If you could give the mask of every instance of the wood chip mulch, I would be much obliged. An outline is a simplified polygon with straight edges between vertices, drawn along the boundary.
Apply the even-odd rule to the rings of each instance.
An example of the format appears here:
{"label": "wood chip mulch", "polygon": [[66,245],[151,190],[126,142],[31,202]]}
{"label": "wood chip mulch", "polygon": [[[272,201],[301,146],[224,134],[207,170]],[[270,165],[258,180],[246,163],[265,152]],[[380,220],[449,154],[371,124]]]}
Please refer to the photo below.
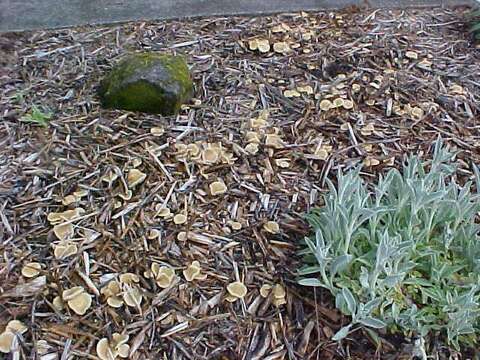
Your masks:
{"label": "wood chip mulch", "polygon": [[[301,215],[320,203],[326,177],[334,179],[335,171],[363,164],[367,179],[400,164],[404,154],[426,152],[439,135],[459,150],[460,171],[467,176],[470,162],[479,162],[479,117],[480,55],[464,27],[462,10],[358,11],[353,10],[334,13],[306,13],[257,18],[242,17],[144,23],[1,35],[0,115],[0,332],[14,318],[26,326],[12,343],[10,358],[65,359],[96,359],[99,352],[139,359],[296,359],[397,358],[403,351],[402,345],[384,334],[381,349],[360,329],[340,344],[328,340],[346,321],[334,308],[330,296],[322,291],[296,286],[297,244],[309,231]],[[124,54],[142,50],[186,55],[196,84],[196,97],[175,118],[101,109],[94,91],[101,78]]]}

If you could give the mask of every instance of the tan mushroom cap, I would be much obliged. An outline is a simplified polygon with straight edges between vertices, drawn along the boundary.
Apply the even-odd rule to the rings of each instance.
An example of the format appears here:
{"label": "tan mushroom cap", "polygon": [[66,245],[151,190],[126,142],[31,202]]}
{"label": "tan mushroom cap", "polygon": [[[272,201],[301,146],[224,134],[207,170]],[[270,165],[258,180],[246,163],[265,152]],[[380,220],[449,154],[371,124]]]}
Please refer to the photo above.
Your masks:
{"label": "tan mushroom cap", "polygon": [[268,221],[268,222],[264,224],[263,228],[268,232],[273,234],[277,234],[280,232],[280,228],[277,222],[273,221]]}
{"label": "tan mushroom cap", "polygon": [[76,195],[71,194],[66,196],[62,199],[62,205],[67,206],[76,202],[80,199],[75,196]]}
{"label": "tan mushroom cap", "polygon": [[278,149],[283,148],[284,146],[283,140],[281,138],[278,134],[267,134],[265,140],[265,145],[271,147]]}
{"label": "tan mushroom cap", "polygon": [[272,286],[268,284],[264,284],[260,289],[260,295],[265,298],[267,298],[269,295],[272,289]]}
{"label": "tan mushroom cap", "polygon": [[258,143],[250,143],[246,145],[245,150],[246,151],[250,154],[253,155],[259,152],[259,147]]}
{"label": "tan mushroom cap", "polygon": [[6,331],[10,331],[9,332],[22,334],[26,332],[28,330],[27,326],[20,321],[18,320],[13,320],[9,321],[6,327]]}
{"label": "tan mushroom cap", "polygon": [[16,335],[8,331],[6,331],[1,334],[0,335],[0,352],[5,353],[9,353],[11,350],[12,346],[15,336]]}
{"label": "tan mushroom cap", "polygon": [[91,295],[84,292],[72,299],[67,302],[68,306],[77,314],[80,315],[84,315],[89,308],[90,308],[92,301],[92,297]]}
{"label": "tan mushroom cap", "polygon": [[165,129],[162,127],[153,127],[150,129],[150,133],[154,136],[157,137],[161,136],[165,133]]}
{"label": "tan mushroom cap", "polygon": [[134,283],[138,283],[140,280],[140,279],[137,274],[131,273],[125,273],[120,275],[119,279],[121,283],[130,284]]}
{"label": "tan mushroom cap", "polygon": [[77,245],[72,242],[64,241],[63,241],[58,244],[54,246],[54,252],[55,258],[59,259],[68,257],[73,255],[77,253],[78,250]]}
{"label": "tan mushroom cap", "polygon": [[54,308],[58,311],[62,311],[64,308],[64,303],[60,296],[56,296],[53,300],[52,303]]}
{"label": "tan mushroom cap", "polygon": [[103,338],[97,343],[96,347],[96,351],[98,356],[101,360],[115,360],[116,357],[110,346],[109,342],[107,338]]}
{"label": "tan mushroom cap", "polygon": [[289,51],[290,51],[290,46],[285,42],[277,42],[273,44],[273,50],[278,53],[282,53],[283,54]]}
{"label": "tan mushroom cap", "polygon": [[198,275],[200,275],[201,270],[200,263],[197,261],[193,261],[183,272],[183,274],[186,280],[190,282],[191,281],[195,280]]}
{"label": "tan mushroom cap", "polygon": [[217,162],[219,160],[220,156],[218,149],[212,147],[208,147],[202,151],[202,161],[207,164],[213,164]]}
{"label": "tan mushroom cap", "polygon": [[242,282],[238,281],[231,283],[227,286],[227,290],[230,295],[237,298],[243,298],[247,293],[247,288]]}
{"label": "tan mushroom cap", "polygon": [[124,290],[123,296],[123,300],[127,306],[139,308],[141,304],[143,298],[142,294],[138,288],[136,287],[129,287],[129,285],[125,291]]}
{"label": "tan mushroom cap", "polygon": [[129,188],[133,188],[141,183],[145,180],[147,175],[139,170],[134,168],[134,169],[129,170],[127,177],[127,183]]}
{"label": "tan mushroom cap", "polygon": [[227,191],[227,187],[223,181],[213,181],[209,186],[210,192],[212,196],[223,194]]}
{"label": "tan mushroom cap", "polygon": [[173,220],[176,225],[180,225],[186,223],[187,221],[187,216],[185,214],[179,213],[174,216]]}
{"label": "tan mushroom cap", "polygon": [[62,294],[63,301],[67,301],[69,308],[73,310],[76,314],[80,315],[84,315],[88,309],[91,305],[92,301],[92,296],[86,293],[84,288],[80,286],[77,286],[70,289],[64,290]]}
{"label": "tan mushroom cap", "polygon": [[40,272],[41,268],[41,264],[37,262],[32,262],[24,265],[21,271],[21,273],[24,277],[28,278],[32,278],[38,276]]}
{"label": "tan mushroom cap", "polygon": [[53,212],[48,214],[47,216],[47,220],[52,224],[56,224],[61,222],[73,220],[86,212],[83,208],[74,208],[76,209],[67,210],[63,212]]}
{"label": "tan mushroom cap", "polygon": [[159,204],[158,205],[155,210],[157,211],[156,217],[157,216],[159,216],[163,218],[167,218],[171,216],[172,214],[170,208],[162,206],[163,205]]}
{"label": "tan mushroom cap", "polygon": [[173,281],[175,277],[175,272],[172,268],[164,266],[159,268],[156,278],[156,281],[159,287],[164,288],[166,288],[170,286]]}
{"label": "tan mushroom cap", "polygon": [[320,109],[323,111],[327,111],[333,108],[334,106],[330,100],[326,99],[325,99],[320,102]]}
{"label": "tan mushroom cap", "polygon": [[258,40],[257,41],[257,49],[262,53],[266,53],[270,51],[270,45],[268,40],[266,39],[260,39]]}
{"label": "tan mushroom cap", "polygon": [[59,240],[66,240],[71,238],[74,234],[74,228],[72,223],[66,223],[64,224],[58,224],[53,227],[53,231],[56,236]]}

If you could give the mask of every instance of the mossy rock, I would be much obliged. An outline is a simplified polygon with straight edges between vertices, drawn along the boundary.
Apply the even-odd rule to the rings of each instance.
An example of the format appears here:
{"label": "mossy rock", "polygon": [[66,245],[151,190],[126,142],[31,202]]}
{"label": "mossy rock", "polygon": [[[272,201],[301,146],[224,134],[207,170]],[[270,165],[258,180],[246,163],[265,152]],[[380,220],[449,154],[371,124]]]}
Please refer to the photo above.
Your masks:
{"label": "mossy rock", "polygon": [[191,79],[186,61],[183,57],[170,55],[162,55],[150,53],[139,53],[128,56],[117,64],[101,83],[99,90],[99,96],[104,107],[151,113],[158,113],[164,115],[172,115],[178,112],[182,104],[188,101],[193,96],[193,83]]}

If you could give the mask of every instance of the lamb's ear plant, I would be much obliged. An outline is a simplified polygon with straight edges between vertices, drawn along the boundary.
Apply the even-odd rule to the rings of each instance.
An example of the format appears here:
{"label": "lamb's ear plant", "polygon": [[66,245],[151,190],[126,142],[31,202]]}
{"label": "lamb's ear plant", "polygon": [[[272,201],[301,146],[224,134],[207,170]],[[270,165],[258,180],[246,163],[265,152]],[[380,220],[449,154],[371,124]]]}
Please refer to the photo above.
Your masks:
{"label": "lamb's ear plant", "polygon": [[351,323],[339,330],[332,339],[339,340],[347,336],[354,327],[362,326],[368,330],[386,328],[390,331],[426,339],[431,335],[444,335],[447,343],[458,349],[462,345],[474,345],[480,326],[480,257],[479,225],[475,222],[480,209],[478,190],[480,186],[480,171],[474,165],[473,174],[474,181],[460,185],[456,178],[455,154],[448,151],[439,139],[434,146],[433,159],[425,163],[416,156],[409,156],[401,170],[392,169],[374,185],[368,185],[362,179],[359,169],[338,173],[336,186],[329,180],[323,206],[310,212],[306,217],[311,226],[313,235],[305,240],[305,246],[301,253],[305,264],[299,271],[299,284],[326,288],[335,298],[336,307],[352,318]]}
{"label": "lamb's ear plant", "polygon": [[476,4],[477,4],[473,11],[469,14],[469,18],[468,21],[470,24],[470,31],[474,36],[476,40],[480,40],[480,0],[476,0]]}

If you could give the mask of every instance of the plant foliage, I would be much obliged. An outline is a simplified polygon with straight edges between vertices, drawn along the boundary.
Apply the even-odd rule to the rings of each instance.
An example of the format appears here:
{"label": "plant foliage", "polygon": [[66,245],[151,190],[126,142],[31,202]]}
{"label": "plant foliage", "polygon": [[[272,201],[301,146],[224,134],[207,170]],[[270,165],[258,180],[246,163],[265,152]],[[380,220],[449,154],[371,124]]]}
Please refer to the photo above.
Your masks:
{"label": "plant foliage", "polygon": [[[338,185],[328,182],[329,191],[324,197],[324,205],[308,214],[307,218],[314,231],[314,236],[305,239],[305,248],[301,251],[306,265],[299,272],[301,285],[326,287],[335,297],[336,305],[343,313],[351,316],[353,321],[335,334],[334,341],[346,337],[354,325],[370,328],[384,328],[425,337],[434,333],[446,334],[448,343],[457,348],[463,343],[472,345],[475,341],[475,332],[479,330],[480,308],[480,256],[479,225],[474,221],[480,209],[478,190],[480,186],[480,173],[474,165],[475,183],[458,184],[455,177],[455,155],[447,150],[439,139],[435,145],[433,159],[427,163],[414,156],[409,157],[401,172],[393,168],[371,188],[362,181],[359,169],[338,173]],[[472,192],[474,186],[478,191]]]}
{"label": "plant foliage", "polygon": [[470,15],[470,32],[474,34],[475,39],[479,40],[480,38],[480,0],[476,0],[477,4],[478,4],[476,8]]}

